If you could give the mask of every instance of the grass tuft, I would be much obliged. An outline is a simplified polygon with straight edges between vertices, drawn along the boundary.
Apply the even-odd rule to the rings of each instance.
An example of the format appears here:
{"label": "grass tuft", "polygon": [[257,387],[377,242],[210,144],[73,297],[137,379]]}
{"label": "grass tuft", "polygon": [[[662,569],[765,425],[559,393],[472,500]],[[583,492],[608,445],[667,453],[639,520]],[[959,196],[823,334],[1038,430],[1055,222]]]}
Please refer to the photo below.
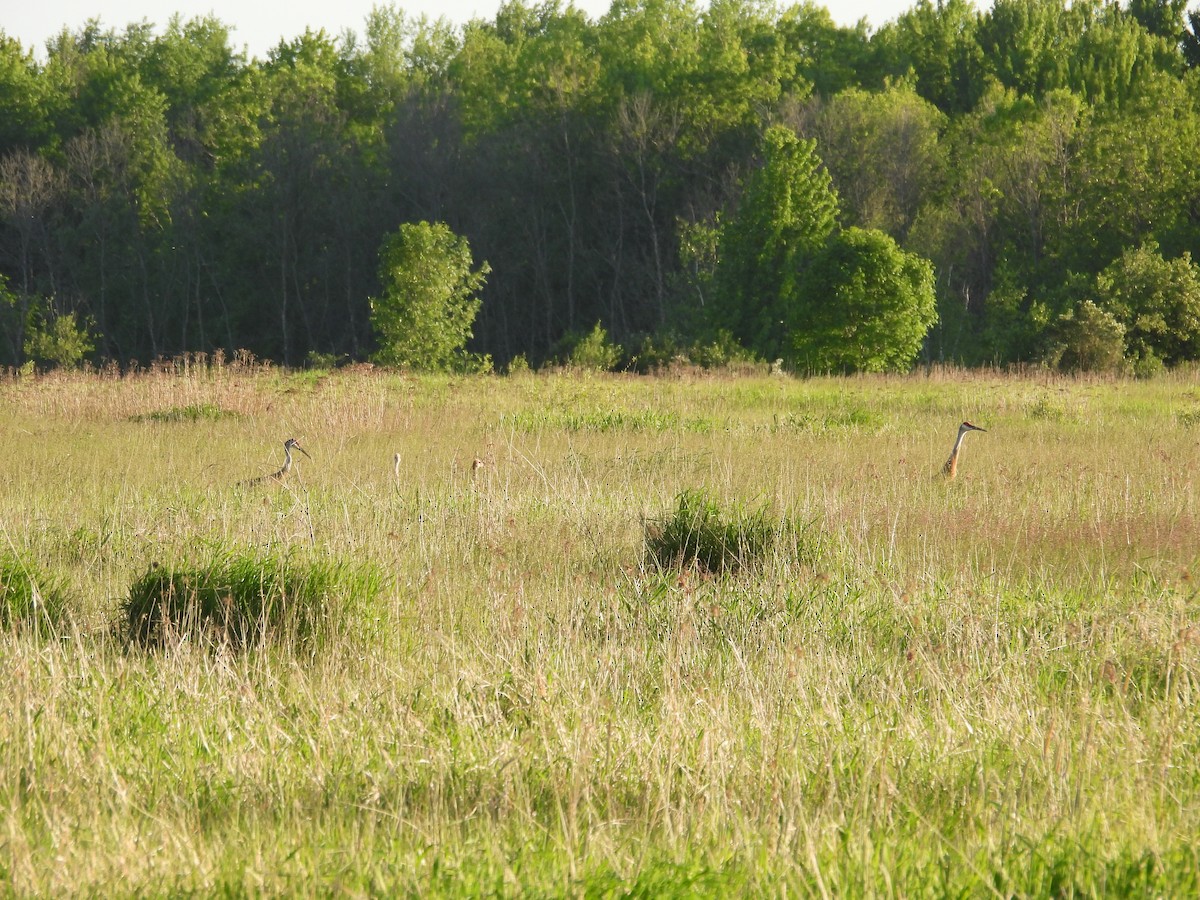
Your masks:
{"label": "grass tuft", "polygon": [[712,573],[737,571],[760,563],[775,546],[781,530],[779,524],[771,521],[764,507],[752,510],[736,504],[726,511],[704,490],[689,490],[679,494],[674,513],[647,525],[645,546],[651,560],[661,568],[686,567],[693,563]]}
{"label": "grass tuft", "polygon": [[69,603],[66,591],[58,580],[43,573],[31,560],[10,551],[0,553],[0,624],[7,629],[59,632],[69,621]]}
{"label": "grass tuft", "polygon": [[383,579],[376,567],[325,558],[303,560],[230,550],[218,551],[208,563],[194,566],[163,567],[155,564],[132,584],[122,607],[122,625],[130,642],[151,646],[187,639],[229,644],[238,647],[260,644],[321,644],[347,630],[357,612],[362,612],[382,591]]}
{"label": "grass tuft", "polygon": [[1189,409],[1179,410],[1176,414],[1176,421],[1181,427],[1190,428],[1200,425],[1200,407],[1194,407]]}

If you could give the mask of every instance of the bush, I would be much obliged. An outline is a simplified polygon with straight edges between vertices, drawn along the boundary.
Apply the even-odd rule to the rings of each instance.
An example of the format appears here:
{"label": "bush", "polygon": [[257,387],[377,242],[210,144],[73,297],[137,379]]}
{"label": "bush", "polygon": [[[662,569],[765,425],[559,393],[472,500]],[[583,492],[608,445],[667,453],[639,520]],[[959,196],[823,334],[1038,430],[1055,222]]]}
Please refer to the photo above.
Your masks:
{"label": "bush", "polygon": [[660,567],[684,567],[693,563],[710,572],[734,571],[759,563],[775,545],[782,528],[768,520],[765,509],[749,511],[737,506],[727,513],[703,491],[693,490],[679,494],[675,511],[663,519],[647,526],[645,544],[650,559]]}
{"label": "bush", "polygon": [[32,561],[7,551],[0,554],[0,625],[6,628],[58,631],[69,622],[69,605],[66,593],[59,581],[42,573]]}
{"label": "bush", "polygon": [[70,369],[79,368],[87,356],[95,350],[95,343],[88,321],[80,319],[76,313],[54,314],[48,301],[38,304],[30,318],[29,328],[26,334],[24,349],[26,356],[39,363]]}
{"label": "bush", "polygon": [[586,371],[611,371],[620,363],[623,353],[622,348],[611,341],[606,331],[598,321],[589,333],[582,335],[575,332],[568,332],[556,345],[554,355],[562,364],[575,369]]}
{"label": "bush", "polygon": [[197,566],[161,567],[155,564],[132,584],[122,607],[123,626],[129,641],[152,646],[189,638],[204,642],[227,643],[238,647],[266,643],[320,644],[332,636],[343,632],[382,590],[382,577],[374,567],[321,558],[305,560],[227,551],[216,553],[209,563]]}
{"label": "bush", "polygon": [[[1140,247],[1127,250],[1096,277],[1097,305],[1123,327],[1122,337],[1128,354],[1133,359],[1160,360],[1168,366],[1196,358],[1200,353],[1200,267],[1193,263],[1189,253],[1170,260],[1163,257],[1156,242],[1148,242]],[[1146,362],[1142,368],[1149,374],[1154,374],[1154,362]]]}
{"label": "bush", "polygon": [[1111,313],[1086,299],[1073,310],[1063,315],[1057,323],[1058,342],[1051,360],[1062,370],[1077,372],[1116,372],[1125,369],[1126,329]]}
{"label": "bush", "polygon": [[505,371],[507,375],[512,376],[529,374],[532,371],[525,353],[521,353],[512,358],[509,362]]}

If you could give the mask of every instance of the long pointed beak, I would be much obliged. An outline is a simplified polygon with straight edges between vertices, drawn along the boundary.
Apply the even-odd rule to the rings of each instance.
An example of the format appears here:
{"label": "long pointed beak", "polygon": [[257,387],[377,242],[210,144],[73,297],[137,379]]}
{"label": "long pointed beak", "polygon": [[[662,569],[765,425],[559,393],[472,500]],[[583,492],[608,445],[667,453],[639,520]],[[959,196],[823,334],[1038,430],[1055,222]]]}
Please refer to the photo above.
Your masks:
{"label": "long pointed beak", "polygon": [[304,448],[296,442],[293,446],[307,457],[311,459],[312,458]]}

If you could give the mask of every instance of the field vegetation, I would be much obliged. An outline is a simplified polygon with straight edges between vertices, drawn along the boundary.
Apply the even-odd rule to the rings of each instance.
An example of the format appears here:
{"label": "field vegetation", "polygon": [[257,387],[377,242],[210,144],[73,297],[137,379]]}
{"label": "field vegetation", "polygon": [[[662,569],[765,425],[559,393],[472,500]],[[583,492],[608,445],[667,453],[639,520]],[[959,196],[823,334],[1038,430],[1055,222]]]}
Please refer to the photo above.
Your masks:
{"label": "field vegetation", "polygon": [[[117,377],[69,373],[0,382],[0,681],[0,879],[11,894],[764,895],[843,896],[1193,895],[1200,891],[1200,627],[1196,471],[1200,440],[1200,378],[1182,370],[1144,382],[956,373],[821,379],[688,373],[648,378],[566,372],[465,377],[198,367]],[[238,482],[275,470],[292,435],[309,451],[285,481],[240,488]],[[964,417],[989,430],[968,435],[956,481],[936,477]]]}

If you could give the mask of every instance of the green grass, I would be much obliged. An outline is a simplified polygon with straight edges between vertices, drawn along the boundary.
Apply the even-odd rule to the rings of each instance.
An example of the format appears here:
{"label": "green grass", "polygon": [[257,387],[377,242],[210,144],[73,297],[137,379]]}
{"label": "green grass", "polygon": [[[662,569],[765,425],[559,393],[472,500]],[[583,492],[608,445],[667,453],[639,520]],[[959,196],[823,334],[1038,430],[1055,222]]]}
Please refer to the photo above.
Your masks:
{"label": "green grass", "polygon": [[133,582],[121,609],[120,629],[130,641],[148,646],[189,639],[227,643],[240,647],[261,643],[324,644],[339,636],[345,637],[354,614],[377,600],[382,588],[382,576],[375,568],[331,559],[298,560],[292,555],[282,557],[223,548],[212,551],[208,560],[197,565],[161,566],[157,562]]}
{"label": "green grass", "polygon": [[[0,880],[16,895],[315,894],[458,896],[1189,896],[1199,891],[1200,577],[1194,415],[1200,386],[1193,372],[1128,383],[944,373],[904,378],[661,377],[540,374],[511,379],[330,372],[307,378],[245,366],[150,373],[119,379],[58,376],[0,382],[0,425],[9,437],[0,489],[0,528],[14,555],[0,573],[62,588],[54,629],[29,627],[31,604],[10,594],[0,635]],[[309,451],[285,481],[240,491],[238,482],[278,467],[281,441],[295,435]],[[936,477],[963,418],[989,429],[967,437],[955,482]],[[157,427],[133,419],[147,411],[198,408],[236,413]]]}
{"label": "green grass", "polygon": [[61,634],[68,625],[71,611],[71,600],[61,580],[47,574],[31,559],[10,551],[2,551],[0,555],[0,627],[10,630],[23,631],[29,630],[40,635]]}

